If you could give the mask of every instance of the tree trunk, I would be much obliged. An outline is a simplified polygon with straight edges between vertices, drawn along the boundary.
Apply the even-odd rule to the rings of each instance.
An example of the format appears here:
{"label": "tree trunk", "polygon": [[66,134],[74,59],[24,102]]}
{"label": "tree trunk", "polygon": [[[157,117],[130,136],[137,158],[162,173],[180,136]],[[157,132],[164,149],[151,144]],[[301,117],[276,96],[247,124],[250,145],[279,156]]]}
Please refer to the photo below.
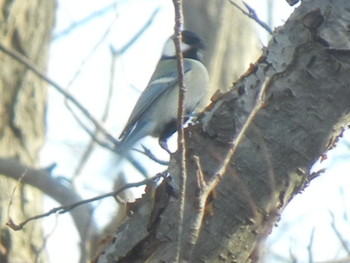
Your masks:
{"label": "tree trunk", "polygon": [[[45,127],[46,93],[46,84],[25,67],[0,51],[0,157],[13,158],[25,164],[32,166],[37,164],[38,153],[44,141]],[[51,33],[54,22],[55,2],[51,0],[47,1],[31,0],[24,1],[18,0],[6,0],[0,2],[0,27],[1,43],[5,46],[18,52],[30,60],[44,72],[48,59],[48,49],[51,38]],[[0,211],[0,262],[44,262],[45,253],[41,253],[43,242],[40,222],[36,222],[27,226],[24,231],[15,232],[6,227],[8,206],[11,200],[10,216],[17,222],[41,211],[41,192],[29,186],[18,185],[13,195],[12,191],[17,183],[13,180],[0,175],[0,198],[1,202]]]}
{"label": "tree trunk", "polygon": [[[263,55],[236,84],[235,88],[213,103],[194,125],[186,129],[187,165],[186,201],[183,221],[179,224],[179,153],[173,154],[169,170],[171,180],[165,180],[155,191],[155,185],[149,184],[145,195],[133,207],[133,216],[119,228],[105,250],[98,258],[97,262],[174,262],[180,250],[180,262],[259,262],[259,243],[264,240],[280,217],[283,208],[319,174],[310,174],[310,169],[317,159],[334,146],[343,129],[350,121],[350,54],[350,37],[348,33],[350,2],[341,0],[304,0],[283,27],[278,28]],[[184,229],[179,247],[177,240],[180,226]]]}

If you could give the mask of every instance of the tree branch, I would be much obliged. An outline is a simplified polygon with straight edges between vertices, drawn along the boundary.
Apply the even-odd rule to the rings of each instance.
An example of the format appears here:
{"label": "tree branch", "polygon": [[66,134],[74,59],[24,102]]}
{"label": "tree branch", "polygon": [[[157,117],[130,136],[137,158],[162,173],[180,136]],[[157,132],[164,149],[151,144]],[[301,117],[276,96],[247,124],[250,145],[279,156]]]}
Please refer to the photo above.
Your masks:
{"label": "tree branch", "polygon": [[[0,158],[0,174],[1,174],[30,185],[38,189],[61,204],[66,205],[81,201],[81,198],[67,182],[51,176],[51,174],[46,170],[37,170],[24,165],[13,159]],[[92,208],[89,206],[83,206],[78,209],[71,211],[71,215],[79,234],[81,242],[81,256],[87,256],[87,241],[90,240],[91,234],[96,232],[94,223],[91,217],[91,212]],[[24,226],[27,222],[21,224]]]}
{"label": "tree branch", "polygon": [[13,58],[20,63],[24,65],[36,75],[43,80],[49,84],[53,87],[66,98],[72,102],[83,114],[89,120],[94,124],[108,141],[112,142],[114,145],[118,145],[118,141],[100,124],[98,120],[96,120],[90,112],[78,102],[78,100],[63,88],[49,78],[32,64],[27,58],[17,52],[11,50],[6,47],[0,42],[0,50],[6,54]]}
{"label": "tree branch", "polygon": [[179,85],[178,105],[177,122],[178,150],[180,162],[179,191],[179,195],[180,200],[179,205],[178,228],[178,232],[176,237],[177,243],[175,262],[182,262],[181,254],[183,249],[182,249],[184,213],[185,208],[186,194],[187,177],[186,168],[186,143],[184,133],[185,111],[185,102],[186,90],[184,78],[184,67],[183,56],[181,48],[181,30],[183,27],[183,19],[182,0],[173,0],[175,15],[174,42],[176,50],[177,58],[178,83]]}

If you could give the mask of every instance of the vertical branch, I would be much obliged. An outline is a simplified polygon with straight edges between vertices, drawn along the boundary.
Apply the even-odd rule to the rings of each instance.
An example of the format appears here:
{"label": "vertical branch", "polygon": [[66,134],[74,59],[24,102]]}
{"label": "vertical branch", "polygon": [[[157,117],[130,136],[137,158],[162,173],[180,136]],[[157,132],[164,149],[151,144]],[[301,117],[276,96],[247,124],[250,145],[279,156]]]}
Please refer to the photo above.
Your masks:
{"label": "vertical branch", "polygon": [[174,29],[175,33],[174,42],[176,50],[177,58],[177,64],[179,89],[178,106],[178,119],[177,123],[178,139],[178,151],[180,155],[180,196],[179,215],[177,240],[177,246],[176,257],[175,262],[179,262],[180,258],[181,250],[181,244],[183,232],[183,223],[185,202],[186,184],[187,179],[186,168],[186,158],[185,160],[186,152],[183,123],[184,123],[185,109],[185,97],[186,89],[184,81],[184,74],[183,55],[181,51],[181,30],[183,23],[182,0],[173,0],[174,7],[175,11],[175,27]]}

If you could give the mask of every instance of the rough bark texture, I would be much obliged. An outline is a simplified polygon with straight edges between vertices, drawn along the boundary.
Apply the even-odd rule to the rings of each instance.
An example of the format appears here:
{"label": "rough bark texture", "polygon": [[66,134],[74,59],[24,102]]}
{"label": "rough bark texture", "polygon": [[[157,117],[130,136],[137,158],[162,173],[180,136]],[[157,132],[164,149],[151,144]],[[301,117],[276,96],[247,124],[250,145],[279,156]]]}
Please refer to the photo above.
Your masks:
{"label": "rough bark texture", "polygon": [[[28,165],[35,166],[37,159],[38,153],[44,141],[45,123],[46,93],[46,85],[23,66],[5,54],[1,52],[0,57],[0,156],[16,159]],[[7,47],[17,51],[29,59],[44,72],[47,64],[50,37],[54,21],[55,1],[49,1],[29,0],[25,1],[15,0],[0,1],[0,35],[1,43]],[[11,192],[17,182],[0,175],[0,198],[1,202],[0,211],[0,262],[42,262],[41,253],[43,242],[41,235],[40,222],[30,225],[20,232],[14,232],[5,226],[8,205],[11,198],[13,202],[10,216],[17,220],[21,220],[40,211],[41,205],[41,192],[28,186],[18,187],[16,193],[11,197]]]}
{"label": "rough bark texture", "polygon": [[[283,209],[295,195],[301,192],[315,176],[309,174],[310,168],[318,158],[332,148],[343,129],[350,122],[350,78],[350,38],[348,31],[350,24],[350,2],[341,0],[305,0],[289,19],[284,26],[277,29],[267,49],[257,63],[236,83],[235,88],[213,104],[200,119],[198,124],[187,129],[188,157],[187,167],[188,177],[183,237],[181,249],[183,262],[246,262],[259,260],[257,250],[259,243],[269,234]],[[178,155],[174,154],[169,168],[174,189],[160,187],[155,195],[151,186],[134,211],[134,215],[121,227],[103,253],[98,258],[97,262],[173,262],[176,255],[176,236],[178,227],[179,200],[176,195],[176,184],[179,170],[177,161]],[[232,146],[231,142],[240,132],[250,113],[256,104],[257,95],[263,87],[265,89],[262,106],[250,123],[218,186],[207,201],[207,207],[197,241],[190,236],[194,231],[189,227],[198,214],[197,199],[200,194],[197,184],[198,178],[198,170],[193,157],[197,155],[206,181],[214,177],[227,152]]]}

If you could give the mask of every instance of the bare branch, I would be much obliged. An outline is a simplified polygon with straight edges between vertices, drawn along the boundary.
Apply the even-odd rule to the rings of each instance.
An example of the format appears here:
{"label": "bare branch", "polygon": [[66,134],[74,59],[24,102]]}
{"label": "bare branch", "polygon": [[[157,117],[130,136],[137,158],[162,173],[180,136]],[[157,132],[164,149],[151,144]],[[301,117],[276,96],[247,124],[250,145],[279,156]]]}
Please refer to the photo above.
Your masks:
{"label": "bare branch", "polygon": [[143,27],[139,30],[131,40],[120,49],[114,49],[113,47],[111,48],[112,52],[112,53],[117,54],[119,55],[124,53],[138,40],[151,25],[153,23],[154,19],[160,10],[160,8],[157,8],[152,14],[148,20]]}
{"label": "bare branch", "polygon": [[233,5],[245,15],[250,18],[254,20],[256,22],[264,29],[270,34],[272,34],[273,33],[270,27],[264,22],[259,19],[254,9],[250,7],[247,3],[243,2],[243,3],[246,7],[248,9],[249,13],[247,12],[243,9],[236,3],[232,0],[227,0]]}
{"label": "bare branch", "polygon": [[309,244],[307,248],[308,252],[309,259],[309,263],[313,263],[314,262],[313,257],[313,250],[312,252],[313,243],[314,239],[315,227],[313,227],[311,232]]}
{"label": "bare branch", "polygon": [[329,213],[330,213],[332,219],[331,224],[331,226],[333,230],[340,242],[343,248],[350,257],[350,249],[346,241],[342,235],[342,233],[338,230],[335,222],[335,218],[333,212],[330,211]]}
{"label": "bare branch", "polygon": [[[110,103],[113,96],[114,85],[115,65],[117,57],[122,54],[130,48],[143,34],[149,27],[153,22],[160,9],[161,8],[157,8],[146,23],[135,35],[131,40],[120,49],[116,51],[112,46],[110,49],[112,57],[111,61],[110,72],[109,90],[108,91],[107,100],[104,111],[101,121],[103,123],[107,120],[110,106]],[[96,140],[99,131],[96,127],[93,137],[90,132],[91,139],[74,173],[75,175],[79,174],[82,168],[92,152],[93,151],[94,143],[95,142],[108,149],[114,151],[113,147],[110,147],[105,143]],[[102,38],[98,42],[92,50],[89,55],[81,64],[78,70],[70,82],[68,86],[69,87],[80,72],[82,67],[86,64],[87,60],[102,42],[109,33],[117,17],[117,15],[115,18],[107,29]],[[129,155],[126,158],[142,175],[146,177],[147,173],[143,167],[134,159]],[[67,102],[66,104],[67,108],[69,109],[73,116],[80,125],[86,132],[88,130],[71,108]]]}
{"label": "bare branch", "polygon": [[184,133],[184,128],[183,126],[185,118],[185,101],[186,89],[184,79],[184,72],[183,55],[181,49],[181,30],[183,26],[183,9],[181,0],[173,0],[174,7],[175,11],[175,21],[174,36],[175,34],[174,42],[176,50],[177,58],[178,81],[179,85],[178,108],[177,121],[178,143],[178,148],[180,164],[180,176],[179,193],[180,197],[179,208],[179,213],[177,239],[176,255],[175,262],[181,262],[181,248],[183,232],[183,222],[185,206],[186,196],[186,186],[187,182],[186,163],[186,143]]}
{"label": "bare branch", "polygon": [[[100,40],[96,44],[89,54],[81,63],[81,64],[66,88],[68,89],[73,82],[80,73],[83,66],[84,66],[91,56],[97,49],[109,33],[116,20],[117,15],[105,32]],[[101,121],[103,124],[107,118],[110,106],[110,102],[113,94],[114,86],[113,87],[114,79],[115,57],[112,53],[110,83],[107,97],[107,101]],[[88,159],[93,150],[94,146],[94,142],[97,142],[92,137],[76,168],[73,177],[73,179],[79,174],[83,167],[85,163]],[[66,98],[64,101],[67,108],[78,123],[82,126],[85,131],[86,129],[82,122],[80,122],[79,117],[75,114],[73,110],[68,103]],[[98,132],[98,128],[96,127],[94,133],[95,138]]]}
{"label": "bare branch", "polygon": [[[12,159],[0,158],[0,174],[12,178],[25,184],[28,184],[40,190],[47,195],[63,205],[70,204],[82,200],[81,198],[67,182],[59,178],[55,178],[50,175],[48,171],[44,169],[40,170],[34,169],[21,164],[17,161]],[[71,211],[71,214],[80,237],[81,243],[80,249],[81,249],[82,256],[86,256],[86,251],[88,250],[86,241],[90,239],[90,235],[96,231],[95,226],[90,216],[92,214],[90,205]],[[13,229],[19,230],[10,217],[8,220],[9,225],[13,226]],[[7,209],[10,209],[11,205],[10,203]],[[7,215],[10,216],[10,210]]]}
{"label": "bare branch", "polygon": [[62,37],[70,33],[79,27],[86,25],[86,23],[90,22],[94,19],[106,14],[106,13],[116,9],[116,3],[113,3],[97,11],[78,21],[73,23],[67,28],[57,33],[54,37],[54,39],[57,39]]}
{"label": "bare branch", "polygon": [[[97,42],[92,48],[90,52],[88,54],[81,62],[73,76],[69,82],[66,88],[67,90],[73,84],[76,79],[80,74],[83,68],[89,60],[91,57],[96,51],[100,45],[101,45],[108,35],[113,27],[117,19],[117,17],[116,15],[105,31],[101,37]],[[67,102],[67,98],[66,97],[65,102]]]}
{"label": "bare branch", "polygon": [[106,140],[111,141],[115,146],[119,143],[100,123],[99,121],[95,119],[91,113],[84,107],[79,103],[77,99],[64,89],[56,83],[50,79],[31,63],[27,58],[15,51],[11,50],[6,47],[0,42],[0,50],[14,59],[27,67],[31,71],[40,78],[49,84],[53,87],[66,98],[72,102],[82,113],[85,117],[93,123],[95,127],[97,127],[100,133],[102,133]]}
{"label": "bare branch", "polygon": [[[25,168],[21,175],[19,177],[14,187],[11,192],[11,197],[8,204],[7,211],[7,221],[11,220],[10,219],[10,213],[12,205],[14,198],[14,196],[18,186],[21,184],[24,177],[27,172],[27,168]],[[0,168],[1,170],[1,166]]]}
{"label": "bare branch", "polygon": [[169,166],[169,162],[168,161],[164,161],[159,159],[152,153],[150,149],[149,149],[143,145],[142,146],[142,147],[144,151],[143,151],[136,149],[132,149],[138,152],[143,154],[152,160],[161,165]]}
{"label": "bare branch", "polygon": [[[107,98],[107,102],[105,108],[101,121],[103,122],[107,120],[109,110],[110,106],[110,102],[113,95],[114,85],[115,64],[118,56],[122,54],[130,48],[143,34],[149,27],[153,23],[154,19],[161,8],[157,8],[152,14],[148,21],[146,23],[132,39],[120,49],[118,51],[112,47],[110,49],[112,56],[110,70],[110,76],[111,76],[109,84],[109,90]],[[75,175],[79,173],[83,164],[89,157],[92,151],[93,147],[93,143],[96,140],[98,129],[96,129],[94,135],[87,148],[75,172]],[[145,176],[147,175],[145,169],[140,167],[140,165],[136,165],[135,167],[139,172]],[[135,164],[137,162],[129,156],[127,158],[131,164]],[[84,125],[80,122],[78,117],[72,112],[78,123],[80,123],[85,131]],[[104,35],[105,37],[109,32],[114,22],[114,20]],[[95,46],[94,50],[98,45],[102,40]]]}
{"label": "bare branch", "polygon": [[[88,110],[79,103],[77,99],[68,92],[46,76],[38,69],[26,58],[17,52],[14,51],[7,48],[0,42],[0,50],[24,65],[39,77],[56,89],[60,93],[74,104],[82,113],[87,119],[91,121],[96,128],[98,132],[95,133],[85,126],[80,119],[76,120],[80,122],[82,128],[99,144],[103,147],[108,149],[115,153],[114,148],[119,142],[112,134],[108,132],[100,122],[96,119],[93,116]],[[146,176],[148,174],[143,167],[131,156],[127,154],[126,158],[140,171],[140,173]]]}
{"label": "bare branch", "polygon": [[146,179],[142,181],[139,182],[126,184],[117,190],[101,195],[93,197],[93,198],[83,200],[73,203],[66,205],[60,206],[52,209],[45,213],[31,217],[18,224],[14,223],[14,222],[10,217],[7,223],[8,226],[17,231],[23,229],[24,226],[31,221],[46,217],[50,215],[58,213],[58,214],[62,214],[70,211],[80,206],[101,200],[108,197],[114,197],[123,191],[130,188],[137,187],[144,185],[161,177],[160,173],[150,179]]}

